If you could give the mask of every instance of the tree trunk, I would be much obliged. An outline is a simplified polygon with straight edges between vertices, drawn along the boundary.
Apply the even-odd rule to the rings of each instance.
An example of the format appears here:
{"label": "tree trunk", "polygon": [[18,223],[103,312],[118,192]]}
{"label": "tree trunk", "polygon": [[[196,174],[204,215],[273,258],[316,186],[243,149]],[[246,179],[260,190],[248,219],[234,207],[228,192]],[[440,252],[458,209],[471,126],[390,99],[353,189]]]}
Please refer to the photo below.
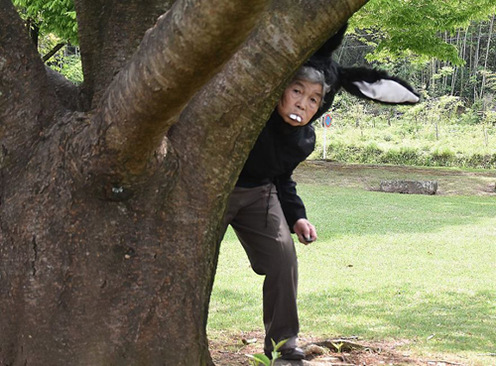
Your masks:
{"label": "tree trunk", "polygon": [[488,32],[488,39],[486,47],[486,51],[484,63],[484,71],[482,77],[481,89],[480,96],[482,98],[484,97],[488,68],[488,63],[490,51],[490,48],[494,25],[495,15],[493,15],[490,22]]}
{"label": "tree trunk", "polygon": [[[457,95],[461,95],[456,89],[458,72],[460,71],[460,66],[456,66],[455,65],[453,74],[451,80],[451,88],[450,95],[452,96]],[[457,32],[456,41],[456,46],[459,51],[460,58],[464,60],[464,56],[463,51],[461,51],[461,30],[460,28]]]}
{"label": "tree trunk", "polygon": [[[464,98],[465,84],[465,71],[467,67],[463,67],[461,70],[460,83],[460,96]],[[463,47],[462,58],[467,61],[467,40],[470,27],[467,27],[466,31],[465,32],[463,43]],[[470,65],[471,59],[468,55],[469,60],[468,64]],[[468,68],[469,68],[470,71],[470,66]]]}
{"label": "tree trunk", "polygon": [[85,81],[81,91],[67,86],[67,82],[47,73],[9,0],[0,0],[0,268],[0,365],[211,365],[206,336],[208,305],[218,256],[220,225],[227,199],[245,159],[289,76],[326,39],[367,0],[310,0],[298,1],[230,0],[126,1],[76,0]]}
{"label": "tree trunk", "polygon": [[[443,73],[442,76],[442,80],[440,93],[446,93],[447,90],[448,76],[446,73]],[[449,42],[448,33],[449,32],[445,32],[444,35],[444,40],[447,44]],[[448,64],[447,62],[441,62],[439,68],[442,72],[444,66]]]}
{"label": "tree trunk", "polygon": [[[476,48],[474,54],[473,71],[472,71],[474,79],[476,79],[477,80],[479,72],[479,65],[481,44],[482,26],[482,21],[479,25],[479,28],[477,38],[477,43]],[[477,88],[478,82],[474,83],[473,92],[473,98],[475,102],[479,97],[481,93],[477,91]]]}

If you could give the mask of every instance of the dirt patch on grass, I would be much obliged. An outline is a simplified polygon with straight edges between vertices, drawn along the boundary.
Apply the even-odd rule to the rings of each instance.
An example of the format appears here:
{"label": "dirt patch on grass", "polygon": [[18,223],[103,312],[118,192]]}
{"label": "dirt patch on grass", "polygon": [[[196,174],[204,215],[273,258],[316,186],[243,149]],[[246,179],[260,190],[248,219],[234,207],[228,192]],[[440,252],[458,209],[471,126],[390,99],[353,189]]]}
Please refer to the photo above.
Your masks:
{"label": "dirt patch on grass", "polygon": [[305,162],[298,167],[294,174],[295,181],[299,183],[319,184],[338,187],[359,188],[375,191],[379,190],[381,180],[404,180],[437,181],[438,185],[437,195],[463,195],[486,196],[496,196],[496,171],[490,170],[466,170],[442,168],[378,165],[343,164],[334,162],[313,160]]}
{"label": "dirt patch on grass", "polygon": [[[334,352],[322,345],[329,341],[312,337],[301,337],[299,345],[309,353],[304,362],[295,362],[290,365],[313,366],[337,365],[373,366],[384,365],[407,366],[430,365],[438,366],[451,364],[445,361],[425,360],[418,360],[401,350],[402,347],[408,344],[408,341],[373,342],[369,342],[361,340],[353,340],[353,343],[360,344],[362,347],[355,349],[347,349],[342,352]],[[210,341],[211,354],[216,366],[227,366],[242,365],[249,366],[250,362],[247,354],[251,355],[263,352],[263,333],[259,332],[251,332],[253,333],[235,334],[225,334],[215,340]],[[321,352],[310,353],[314,345],[320,345],[316,348],[321,348]],[[251,342],[245,345],[242,340]],[[285,365],[288,363],[284,362],[277,365]],[[455,362],[453,364],[459,364]]]}

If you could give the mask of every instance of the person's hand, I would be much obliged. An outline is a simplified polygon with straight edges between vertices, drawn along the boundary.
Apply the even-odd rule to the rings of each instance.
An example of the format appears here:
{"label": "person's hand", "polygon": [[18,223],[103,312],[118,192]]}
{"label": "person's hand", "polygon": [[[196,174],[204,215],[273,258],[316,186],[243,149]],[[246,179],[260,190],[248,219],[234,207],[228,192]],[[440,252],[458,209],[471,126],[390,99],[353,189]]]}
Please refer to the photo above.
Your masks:
{"label": "person's hand", "polygon": [[301,219],[297,220],[293,227],[293,230],[297,235],[300,242],[306,245],[316,240],[317,236],[315,227],[306,219]]}

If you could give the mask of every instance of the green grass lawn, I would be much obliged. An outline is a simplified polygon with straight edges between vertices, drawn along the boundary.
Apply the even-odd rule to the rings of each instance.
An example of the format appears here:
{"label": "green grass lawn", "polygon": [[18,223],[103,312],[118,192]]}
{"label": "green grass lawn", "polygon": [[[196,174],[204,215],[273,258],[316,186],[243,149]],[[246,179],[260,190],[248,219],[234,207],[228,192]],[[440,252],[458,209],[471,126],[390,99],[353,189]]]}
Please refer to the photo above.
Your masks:
{"label": "green grass lawn", "polygon": [[[299,301],[302,334],[326,338],[341,336],[357,336],[365,340],[408,340],[408,351],[422,356],[437,355],[454,355],[466,361],[468,365],[496,365],[496,358],[488,355],[496,353],[496,198],[492,196],[429,196],[388,194],[355,188],[346,188],[318,183],[304,183],[298,186],[300,194],[306,204],[310,219],[318,229],[319,240],[309,246],[297,245],[300,268]],[[229,230],[222,245],[219,262],[211,303],[208,329],[211,338],[223,332],[234,333],[262,330],[261,290],[262,278],[251,271],[247,258],[233,232]]]}

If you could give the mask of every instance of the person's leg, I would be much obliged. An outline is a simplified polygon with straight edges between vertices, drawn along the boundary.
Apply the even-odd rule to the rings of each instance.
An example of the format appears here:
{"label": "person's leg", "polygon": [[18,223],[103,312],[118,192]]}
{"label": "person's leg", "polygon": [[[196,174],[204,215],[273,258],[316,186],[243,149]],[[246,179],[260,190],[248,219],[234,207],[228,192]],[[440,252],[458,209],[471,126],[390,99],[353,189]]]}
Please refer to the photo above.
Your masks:
{"label": "person's leg", "polygon": [[[266,336],[264,348],[267,353],[272,350],[272,338],[276,343],[282,340],[289,339],[280,350],[292,349],[296,347],[297,336],[299,328],[296,299],[297,293],[297,261],[294,243],[279,202],[275,188],[270,185],[250,189],[241,200],[238,196],[238,202],[243,201],[243,207],[238,210],[231,223],[250,260],[253,270],[260,275],[265,275],[263,290],[263,305]],[[231,197],[236,200],[236,193]]]}

